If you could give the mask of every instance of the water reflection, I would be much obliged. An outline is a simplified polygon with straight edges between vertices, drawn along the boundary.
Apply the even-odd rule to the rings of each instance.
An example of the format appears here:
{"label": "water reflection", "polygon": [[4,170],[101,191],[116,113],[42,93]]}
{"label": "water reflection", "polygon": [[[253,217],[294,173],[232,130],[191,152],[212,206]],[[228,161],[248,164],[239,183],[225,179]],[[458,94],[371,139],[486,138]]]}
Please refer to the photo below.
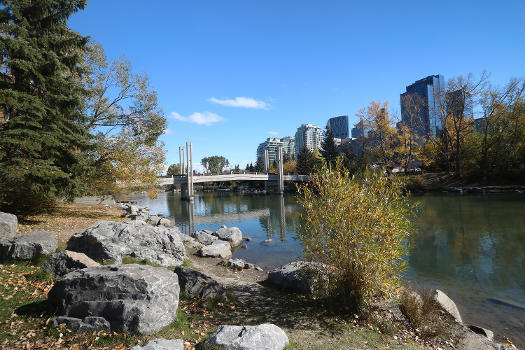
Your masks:
{"label": "water reflection", "polygon": [[[511,337],[518,345],[525,346],[524,329],[525,261],[524,257],[525,233],[524,213],[525,205],[522,195],[461,196],[429,195],[413,198],[421,203],[421,211],[417,224],[417,230],[410,240],[411,246],[408,257],[409,267],[405,277],[414,283],[441,288],[456,301],[465,321],[475,323]],[[220,225],[238,226],[245,236],[250,236],[253,240],[247,243],[248,248],[235,252],[234,257],[242,258],[267,268],[272,268],[296,259],[301,256],[302,246],[295,238],[295,233],[299,226],[299,208],[293,195],[243,195],[232,193],[214,193],[196,194],[194,205],[180,200],[180,194],[167,193],[154,200],[140,197],[140,202],[150,207],[152,213],[161,213],[173,217],[178,225],[187,232],[202,229],[216,230]],[[263,242],[269,238],[273,238],[269,244]]]}

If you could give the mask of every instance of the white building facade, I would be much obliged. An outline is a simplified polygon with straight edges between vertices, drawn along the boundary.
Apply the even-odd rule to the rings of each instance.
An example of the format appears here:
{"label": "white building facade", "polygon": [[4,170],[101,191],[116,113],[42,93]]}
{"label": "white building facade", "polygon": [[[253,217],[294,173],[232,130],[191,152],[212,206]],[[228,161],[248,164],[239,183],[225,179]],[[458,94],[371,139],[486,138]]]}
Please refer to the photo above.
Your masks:
{"label": "white building facade", "polygon": [[312,151],[320,149],[323,137],[323,131],[319,126],[311,124],[302,124],[297,130],[295,137],[295,152],[296,158],[303,147],[305,147],[309,150]]}

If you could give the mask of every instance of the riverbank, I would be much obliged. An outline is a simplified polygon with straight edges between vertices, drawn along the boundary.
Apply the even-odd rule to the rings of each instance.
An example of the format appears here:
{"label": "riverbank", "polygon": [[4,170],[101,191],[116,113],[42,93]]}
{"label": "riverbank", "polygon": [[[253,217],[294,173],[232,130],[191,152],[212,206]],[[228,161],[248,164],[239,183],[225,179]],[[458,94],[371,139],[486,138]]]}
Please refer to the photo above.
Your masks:
{"label": "riverbank", "polygon": [[[46,295],[54,282],[50,276],[42,273],[38,265],[43,262],[16,262],[0,266],[0,292],[3,298],[0,302],[0,307],[3,311],[0,315],[0,343],[5,349],[22,348],[47,348],[74,349],[81,348],[124,349],[155,337],[180,338],[186,340],[188,349],[193,348],[212,333],[219,324],[252,324],[270,322],[277,324],[287,333],[292,343],[286,349],[316,349],[329,347],[335,349],[389,348],[438,349],[452,349],[456,340],[451,333],[441,340],[429,339],[426,330],[413,328],[405,321],[390,323],[381,322],[389,316],[378,309],[377,317],[359,318],[335,305],[324,303],[307,296],[285,292],[264,285],[268,272],[252,270],[233,271],[217,263],[222,259],[205,258],[189,255],[185,265],[204,272],[224,285],[232,297],[226,303],[208,302],[181,296],[178,321],[153,336],[138,336],[123,334],[99,332],[95,334],[78,335],[61,328],[54,328],[49,321],[53,315],[45,306]],[[119,211],[105,206],[66,205],[53,214],[33,218],[20,227],[19,233],[42,229],[58,232],[62,240],[67,240],[68,235],[84,229],[99,220],[121,220]]]}

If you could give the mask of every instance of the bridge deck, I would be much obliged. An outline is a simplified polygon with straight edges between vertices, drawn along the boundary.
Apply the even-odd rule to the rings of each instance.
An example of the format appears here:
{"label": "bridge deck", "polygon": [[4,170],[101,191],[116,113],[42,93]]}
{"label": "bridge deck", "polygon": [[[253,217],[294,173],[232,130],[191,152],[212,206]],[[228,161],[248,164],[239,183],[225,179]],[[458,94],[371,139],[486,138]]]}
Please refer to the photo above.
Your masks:
{"label": "bridge deck", "polygon": [[[193,183],[217,182],[236,181],[278,181],[279,177],[275,174],[225,174],[221,175],[193,175]],[[162,185],[177,184],[188,183],[187,176],[177,176],[172,178],[162,177],[159,178],[159,184]],[[283,175],[283,181],[293,181],[297,182],[308,181],[308,175]]]}

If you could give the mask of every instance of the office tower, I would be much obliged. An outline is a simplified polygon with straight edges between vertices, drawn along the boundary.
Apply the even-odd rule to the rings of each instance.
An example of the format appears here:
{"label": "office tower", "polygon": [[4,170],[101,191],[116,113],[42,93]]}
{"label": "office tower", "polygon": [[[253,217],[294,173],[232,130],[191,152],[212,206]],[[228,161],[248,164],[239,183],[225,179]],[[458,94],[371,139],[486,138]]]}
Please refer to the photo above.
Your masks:
{"label": "office tower", "polygon": [[369,132],[372,130],[372,123],[366,120],[362,120],[356,124],[354,128],[352,128],[351,135],[352,133],[352,138],[359,138],[368,137]]}
{"label": "office tower", "polygon": [[443,75],[432,75],[425,78],[421,79],[406,87],[406,92],[400,95],[402,122],[415,132],[420,136],[438,136],[442,128],[441,121],[441,116],[444,110],[445,83]]}
{"label": "office tower", "polygon": [[334,138],[344,139],[349,137],[349,133],[348,116],[344,115],[341,116],[335,117],[329,119],[327,123],[327,128],[328,126],[331,130],[333,134]]}
{"label": "office tower", "polygon": [[295,137],[295,153],[297,157],[302,148],[305,147],[311,151],[321,148],[321,144],[323,136],[323,133],[320,127],[312,124],[302,124],[297,130]]}

